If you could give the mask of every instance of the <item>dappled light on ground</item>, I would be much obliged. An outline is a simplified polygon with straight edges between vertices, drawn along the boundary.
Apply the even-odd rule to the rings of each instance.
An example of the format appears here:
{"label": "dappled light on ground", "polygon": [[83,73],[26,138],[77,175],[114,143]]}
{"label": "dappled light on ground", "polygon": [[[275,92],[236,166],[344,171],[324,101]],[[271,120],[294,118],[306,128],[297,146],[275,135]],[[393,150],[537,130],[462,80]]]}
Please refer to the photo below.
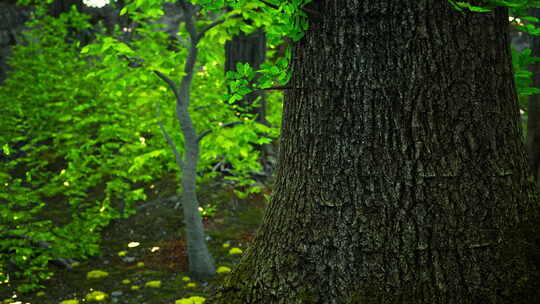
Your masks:
{"label": "dappled light on ground", "polygon": [[232,191],[217,191],[213,187],[211,192],[202,190],[201,205],[210,202],[218,207],[212,216],[204,216],[204,224],[207,234],[209,247],[216,260],[217,276],[209,281],[197,281],[187,272],[188,263],[182,215],[181,211],[172,208],[173,202],[146,209],[133,215],[129,218],[116,221],[104,231],[101,255],[74,264],[73,270],[52,268],[55,273],[50,280],[45,281],[45,290],[27,294],[19,294],[0,285],[0,303],[37,304],[113,303],[138,304],[142,303],[163,304],[202,303],[213,287],[221,282],[224,276],[232,270],[253,238],[257,227],[262,218],[264,206],[260,198],[256,195],[237,201],[233,209],[229,203]]}

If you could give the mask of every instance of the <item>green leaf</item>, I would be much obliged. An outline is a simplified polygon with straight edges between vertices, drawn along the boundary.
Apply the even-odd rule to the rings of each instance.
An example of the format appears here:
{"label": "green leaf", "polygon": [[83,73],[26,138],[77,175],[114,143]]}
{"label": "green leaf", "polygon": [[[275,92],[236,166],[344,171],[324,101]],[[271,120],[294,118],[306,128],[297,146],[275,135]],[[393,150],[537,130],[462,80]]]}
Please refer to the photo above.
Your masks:
{"label": "green leaf", "polygon": [[5,155],[10,155],[10,149],[8,144],[7,143],[2,146],[2,150]]}
{"label": "green leaf", "polygon": [[247,158],[249,154],[249,148],[245,147],[241,147],[243,148],[240,148],[239,152],[242,157]]}
{"label": "green leaf", "polygon": [[67,114],[65,115],[64,115],[58,118],[58,121],[62,122],[66,122],[67,121],[72,120],[73,117],[71,116],[73,115]]}
{"label": "green leaf", "polygon": [[121,42],[117,42],[119,43],[115,44],[114,48],[118,51],[122,53],[131,54],[135,53],[134,52],[127,44]]}
{"label": "green leaf", "polygon": [[532,22],[536,23],[539,22],[539,19],[535,17],[529,16],[522,16],[524,17],[520,17],[520,19],[525,21]]}

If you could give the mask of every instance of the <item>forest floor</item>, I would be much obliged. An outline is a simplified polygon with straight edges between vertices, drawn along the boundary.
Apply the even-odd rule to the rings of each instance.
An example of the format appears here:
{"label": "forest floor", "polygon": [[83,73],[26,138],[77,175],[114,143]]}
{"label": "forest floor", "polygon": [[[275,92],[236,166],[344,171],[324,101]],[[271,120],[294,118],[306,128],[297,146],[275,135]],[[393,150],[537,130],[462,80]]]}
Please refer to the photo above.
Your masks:
{"label": "forest floor", "polygon": [[[18,294],[12,290],[6,290],[6,285],[0,285],[0,304],[10,303],[25,304],[60,304],[74,304],[87,302],[86,297],[93,292],[99,291],[106,294],[104,299],[94,303],[144,304],[198,303],[189,301],[177,301],[195,296],[206,297],[220,282],[225,273],[218,274],[208,282],[197,281],[189,277],[182,211],[181,206],[175,209],[176,200],[169,199],[174,194],[167,191],[161,191],[157,186],[155,198],[142,203],[138,207],[138,212],[127,219],[116,220],[103,231],[100,255],[81,262],[71,269],[64,269],[51,265],[54,275],[44,283],[46,289],[26,294]],[[204,223],[208,239],[209,248],[214,258],[216,267],[227,267],[231,269],[239,261],[241,254],[231,254],[231,249],[237,248],[245,250],[260,223],[265,205],[265,197],[260,193],[241,200],[233,194],[232,188],[221,183],[213,182],[200,187],[198,191],[200,206],[217,206],[213,216],[204,216]],[[107,272],[106,277],[87,279],[88,273],[96,270]],[[267,188],[263,192],[270,192]],[[70,302],[65,300],[79,300]]]}

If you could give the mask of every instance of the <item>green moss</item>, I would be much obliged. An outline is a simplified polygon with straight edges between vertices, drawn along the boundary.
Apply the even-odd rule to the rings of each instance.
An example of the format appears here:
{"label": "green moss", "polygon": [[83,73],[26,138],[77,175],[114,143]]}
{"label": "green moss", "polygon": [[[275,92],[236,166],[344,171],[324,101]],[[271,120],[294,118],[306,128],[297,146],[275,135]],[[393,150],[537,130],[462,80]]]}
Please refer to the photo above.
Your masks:
{"label": "green moss", "polygon": [[229,254],[232,255],[239,255],[243,253],[243,252],[240,248],[234,247],[235,248],[232,248],[229,250]]}
{"label": "green moss", "polygon": [[231,272],[231,268],[225,266],[221,266],[217,268],[216,272],[219,274],[221,274]]}
{"label": "green moss", "polygon": [[85,296],[85,299],[88,301],[103,301],[107,299],[108,298],[108,294],[105,293],[100,291],[93,291]]}
{"label": "green moss", "polygon": [[191,296],[193,297],[180,299],[175,301],[175,304],[203,304],[206,299],[202,297],[195,296]]}
{"label": "green moss", "polygon": [[107,272],[100,270],[95,270],[88,272],[86,277],[88,278],[86,279],[97,279],[101,278],[106,277],[109,275],[108,272]]}
{"label": "green moss", "polygon": [[145,286],[147,287],[156,288],[160,288],[161,286],[161,281],[148,281],[150,282],[146,282]]}

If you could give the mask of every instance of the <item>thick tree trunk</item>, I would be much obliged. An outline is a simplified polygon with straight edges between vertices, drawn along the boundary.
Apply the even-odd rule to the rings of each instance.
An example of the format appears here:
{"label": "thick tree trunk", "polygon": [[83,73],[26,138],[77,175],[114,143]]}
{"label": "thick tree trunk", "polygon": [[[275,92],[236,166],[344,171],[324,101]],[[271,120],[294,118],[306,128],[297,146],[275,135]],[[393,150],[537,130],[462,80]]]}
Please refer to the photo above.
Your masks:
{"label": "thick tree trunk", "polygon": [[238,266],[207,303],[414,303],[445,304],[520,303],[511,294],[518,281],[526,278],[525,261],[518,255],[508,259],[506,248],[511,246],[508,234],[523,222],[528,207],[526,162],[519,124],[519,116],[507,36],[508,18],[506,9],[496,9],[494,13],[458,13],[446,1],[328,0],[311,3],[308,7],[321,13],[317,19],[312,19],[305,37],[295,45],[291,88],[286,92],[279,163],[275,191],[258,234]]}

